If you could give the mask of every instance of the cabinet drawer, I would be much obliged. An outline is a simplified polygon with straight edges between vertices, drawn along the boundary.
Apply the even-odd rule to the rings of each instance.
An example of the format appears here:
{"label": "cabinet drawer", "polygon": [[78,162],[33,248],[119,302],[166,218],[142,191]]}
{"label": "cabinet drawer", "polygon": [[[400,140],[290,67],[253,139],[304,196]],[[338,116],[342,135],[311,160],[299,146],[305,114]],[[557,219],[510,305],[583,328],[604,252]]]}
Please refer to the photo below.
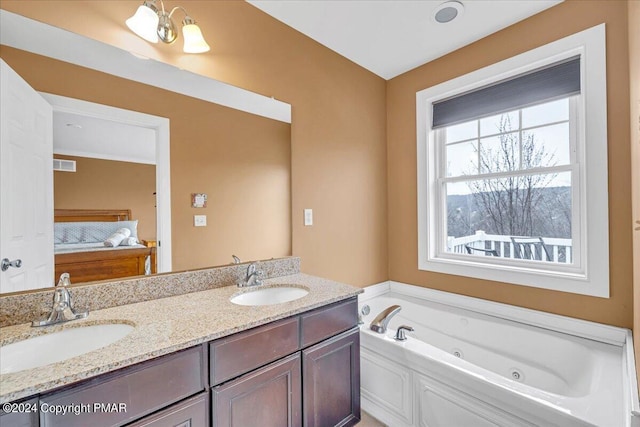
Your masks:
{"label": "cabinet drawer", "polygon": [[71,412],[56,415],[55,413],[40,411],[41,427],[97,427],[122,425],[204,390],[205,386],[203,368],[204,363],[203,346],[198,346],[137,365],[96,379],[78,386],[42,397],[41,401],[49,405],[60,405],[60,407],[73,408]]}
{"label": "cabinet drawer", "polygon": [[301,345],[303,348],[321,341],[351,328],[357,324],[357,298],[352,299],[315,310],[301,316]]}
{"label": "cabinet drawer", "polygon": [[129,427],[209,427],[209,393],[203,393],[202,394],[173,405],[166,409],[145,418],[128,426]]}
{"label": "cabinet drawer", "polygon": [[228,337],[220,339],[210,343],[210,363],[211,385],[216,385],[297,351],[299,347],[299,322],[298,317],[294,317],[256,328]]}

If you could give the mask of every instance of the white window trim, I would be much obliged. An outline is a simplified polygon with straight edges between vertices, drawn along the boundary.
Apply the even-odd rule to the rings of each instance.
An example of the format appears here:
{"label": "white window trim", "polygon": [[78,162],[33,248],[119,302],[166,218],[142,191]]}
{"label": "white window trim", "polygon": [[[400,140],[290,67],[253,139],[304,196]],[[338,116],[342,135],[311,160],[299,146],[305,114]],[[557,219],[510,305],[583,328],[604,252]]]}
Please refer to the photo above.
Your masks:
{"label": "white window trim", "polygon": [[[422,270],[465,276],[514,284],[608,298],[609,288],[608,188],[605,23],[591,28],[543,46],[416,93],[418,177],[418,268]],[[480,263],[481,257],[442,257],[437,250],[437,233],[429,232],[438,226],[436,210],[441,208],[437,189],[436,146],[432,128],[432,106],[434,102],[503,80],[576,55],[581,55],[581,95],[578,107],[583,118],[578,124],[578,138],[585,142],[578,144],[577,156],[580,164],[579,185],[571,187],[579,193],[579,209],[574,208],[574,220],[579,214],[580,233],[579,246],[582,256],[573,269],[566,271],[552,271],[532,267],[530,262],[521,266]]]}

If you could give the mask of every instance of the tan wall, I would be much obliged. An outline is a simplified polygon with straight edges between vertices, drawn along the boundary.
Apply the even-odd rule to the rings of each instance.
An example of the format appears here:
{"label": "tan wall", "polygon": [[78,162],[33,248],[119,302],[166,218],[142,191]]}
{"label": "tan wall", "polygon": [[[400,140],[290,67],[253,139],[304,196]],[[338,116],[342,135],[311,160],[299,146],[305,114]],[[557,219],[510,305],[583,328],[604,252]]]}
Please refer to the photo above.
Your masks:
{"label": "tan wall", "polygon": [[155,240],[156,232],[155,186],[156,176],[156,169],[154,165],[54,154],[54,158],[76,160],[76,173],[58,171],[54,172],[54,209],[131,209],[132,219],[138,220],[138,239]]}
{"label": "tan wall", "polygon": [[[230,263],[232,252],[244,259],[260,259],[284,256],[291,254],[290,209],[290,125],[282,123],[72,65],[2,46],[0,56],[37,90],[170,118],[173,263],[174,271]],[[208,193],[207,208],[191,208],[191,193]],[[193,227],[193,214],[207,214],[207,227]]]}
{"label": "tan wall", "polygon": [[[140,5],[140,0],[116,1],[17,1],[3,0],[0,7],[129,50],[176,65],[189,70],[290,103],[294,109],[291,129],[292,201],[292,247],[294,255],[302,256],[302,271],[357,285],[367,285],[388,279],[387,246],[386,141],[385,81],[283,24],[243,1],[191,1],[182,4],[198,22],[213,50],[206,55],[186,55],[181,53],[179,41],[174,46],[149,44],[129,31],[123,23]],[[314,208],[314,226],[303,227],[303,208]],[[175,165],[172,151],[172,178],[178,180],[185,166]]]}
{"label": "tan wall", "polygon": [[[423,66],[390,80],[387,85],[389,222],[389,248],[390,278],[394,280],[540,310],[627,327],[632,327],[632,271],[631,238],[629,227],[631,210],[629,150],[629,126],[627,24],[627,1],[567,1],[541,13]],[[416,139],[415,96],[417,91],[465,74],[593,26],[606,22],[607,50],[609,203],[610,225],[611,298],[604,299],[422,271],[417,270]]]}
{"label": "tan wall", "polygon": [[[630,67],[630,103],[631,113],[630,117],[631,125],[632,172],[632,197],[634,228],[640,227],[640,2],[633,0],[628,0],[628,9],[629,45]],[[633,325],[637,372],[640,376],[640,230],[636,230],[633,234],[634,254],[634,275],[633,279],[634,287],[634,321]]]}

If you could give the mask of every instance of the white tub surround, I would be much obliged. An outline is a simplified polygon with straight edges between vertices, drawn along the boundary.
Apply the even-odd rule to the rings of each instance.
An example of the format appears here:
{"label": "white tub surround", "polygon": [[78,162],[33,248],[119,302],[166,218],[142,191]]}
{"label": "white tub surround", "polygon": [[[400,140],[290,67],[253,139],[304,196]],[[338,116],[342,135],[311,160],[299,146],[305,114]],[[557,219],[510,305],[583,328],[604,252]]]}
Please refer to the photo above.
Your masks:
{"label": "white tub surround", "polygon": [[[361,329],[362,408],[387,424],[395,426],[549,426],[568,427],[572,426],[635,427],[639,418],[632,415],[639,408],[630,331],[624,329],[394,282],[386,282],[367,288],[359,298],[359,305],[369,304],[370,310]],[[383,335],[370,331],[369,324],[383,309],[395,304],[403,308],[389,323],[389,330]],[[407,333],[408,340],[401,342],[392,339],[399,325],[411,325],[416,331]]]}

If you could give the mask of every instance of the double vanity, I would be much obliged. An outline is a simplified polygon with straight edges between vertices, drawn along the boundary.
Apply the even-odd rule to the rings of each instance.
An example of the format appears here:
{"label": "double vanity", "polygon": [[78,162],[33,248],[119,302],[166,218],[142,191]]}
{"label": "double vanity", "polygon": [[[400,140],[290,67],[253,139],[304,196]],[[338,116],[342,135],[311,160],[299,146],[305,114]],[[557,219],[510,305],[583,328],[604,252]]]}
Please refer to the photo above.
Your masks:
{"label": "double vanity", "polygon": [[[4,405],[0,415],[0,424],[14,426],[191,426],[344,426],[356,424],[360,420],[359,338],[356,296],[360,289],[296,272],[299,259],[292,268],[274,269],[261,286],[241,288],[234,283],[242,266],[174,274],[123,282],[120,290],[116,284],[95,285],[103,289],[84,290],[99,296],[111,291],[125,293],[131,303],[93,310],[87,318],[43,328],[34,328],[25,323],[3,327],[0,333],[1,351],[9,350],[7,360],[0,354],[0,399]],[[154,299],[148,294],[153,285],[149,280],[172,281],[178,289],[183,283],[186,293]],[[158,289],[169,289],[166,283],[158,283]],[[17,302],[3,298],[2,304]],[[197,290],[199,286],[211,287],[205,290]]]}

